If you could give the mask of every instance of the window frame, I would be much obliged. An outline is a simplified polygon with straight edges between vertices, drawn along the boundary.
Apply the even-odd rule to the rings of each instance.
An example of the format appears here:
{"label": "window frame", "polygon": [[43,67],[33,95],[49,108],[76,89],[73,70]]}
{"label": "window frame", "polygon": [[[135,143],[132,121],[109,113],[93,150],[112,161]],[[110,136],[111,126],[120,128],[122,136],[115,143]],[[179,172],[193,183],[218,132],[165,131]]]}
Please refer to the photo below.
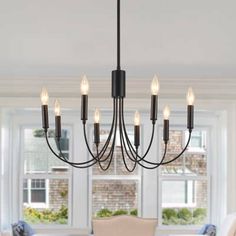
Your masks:
{"label": "window frame", "polygon": [[[48,208],[49,206],[49,183],[48,179],[40,178],[34,179],[29,178],[25,180],[27,181],[27,187],[26,189],[23,185],[23,191],[27,190],[27,199],[28,199],[27,203],[23,201],[23,205],[24,204],[27,206],[28,203],[29,207],[36,208]],[[40,190],[44,189],[45,191],[45,202],[32,202],[32,197],[31,199],[32,193],[32,189],[35,190]],[[45,188],[32,188],[32,180],[45,180]],[[23,180],[24,182],[24,179]]]}
{"label": "window frame", "polygon": [[[211,132],[211,127],[208,125],[196,125],[194,129],[194,131],[199,131],[203,130],[207,132],[204,138],[206,139],[205,141],[207,148],[205,152],[204,153],[207,157],[207,175],[205,176],[201,176],[181,175],[181,174],[174,176],[170,176],[161,174],[161,168],[158,169],[158,224],[160,229],[165,230],[178,230],[187,229],[191,230],[194,229],[198,229],[202,226],[200,225],[163,225],[162,222],[162,209],[163,211],[162,204],[162,181],[168,180],[177,181],[185,180],[200,181],[207,181],[207,214],[206,218],[207,222],[210,222],[212,209],[211,198],[212,196],[211,191],[212,189],[211,184],[212,186],[211,179],[211,165],[210,167],[211,159],[211,155],[210,149],[211,149],[209,145],[211,141],[210,142]],[[173,124],[170,129],[171,130],[178,130],[183,131],[187,129],[182,125],[174,124]],[[161,148],[162,132],[163,126],[159,125],[159,145]],[[183,144],[185,144],[188,137],[188,136],[185,131],[185,134],[182,134],[183,140]],[[201,151],[194,150],[193,152],[190,148],[189,154],[201,153]],[[162,151],[160,147],[159,154],[159,159],[162,155]],[[186,207],[188,206],[183,206]]]}
{"label": "window frame", "polygon": [[[93,199],[92,194],[93,184],[93,180],[106,180],[108,181],[113,180],[117,180],[117,181],[121,180],[125,180],[130,181],[134,180],[138,182],[137,187],[137,199],[138,203],[137,208],[138,212],[138,216],[142,216],[142,214],[143,190],[142,184],[143,180],[143,169],[138,166],[137,165],[138,170],[137,174],[133,175],[118,175],[114,174],[106,175],[93,175],[93,172],[91,167],[89,170],[89,177],[90,175],[89,182],[89,207],[88,205],[89,213],[89,218],[90,222],[92,222],[93,214]],[[92,124],[88,124],[88,134],[89,134],[88,138],[90,145],[91,148],[93,144],[93,126]],[[103,122],[103,126],[109,127],[107,128],[110,129],[110,125],[108,122],[107,117],[106,115]],[[141,129],[141,140],[143,140],[144,134],[143,135],[144,129],[142,123],[140,127]],[[133,127],[133,126],[130,122],[126,122],[126,127]],[[142,152],[143,148],[143,142],[141,141],[140,149],[140,153]],[[116,140],[116,144],[118,142],[119,144],[119,140]],[[116,168],[116,163],[115,166]]]}
{"label": "window frame", "polygon": [[[70,166],[68,169],[68,173],[62,175],[54,174],[43,173],[31,174],[25,174],[24,171],[24,129],[42,129],[39,122],[32,124],[19,124],[19,134],[20,140],[19,144],[20,162],[20,169],[19,189],[18,187],[19,195],[19,215],[20,219],[23,219],[23,204],[24,206],[23,197],[23,183],[24,179],[44,179],[49,186],[49,181],[53,179],[59,180],[60,179],[64,179],[68,180],[68,219],[67,224],[33,224],[32,226],[35,228],[67,228],[72,226],[72,218],[73,214],[72,210],[72,199],[73,177],[73,170]],[[73,126],[70,124],[66,124],[63,128],[68,130],[70,134],[70,138],[71,142],[69,142],[69,156],[73,159],[73,141],[72,143],[73,137]],[[49,188],[46,191],[46,204],[40,204],[34,203],[31,205],[37,207],[41,205],[43,209],[49,206]],[[54,124],[50,124],[50,127],[54,127]],[[45,145],[47,145],[46,142],[45,140]]]}

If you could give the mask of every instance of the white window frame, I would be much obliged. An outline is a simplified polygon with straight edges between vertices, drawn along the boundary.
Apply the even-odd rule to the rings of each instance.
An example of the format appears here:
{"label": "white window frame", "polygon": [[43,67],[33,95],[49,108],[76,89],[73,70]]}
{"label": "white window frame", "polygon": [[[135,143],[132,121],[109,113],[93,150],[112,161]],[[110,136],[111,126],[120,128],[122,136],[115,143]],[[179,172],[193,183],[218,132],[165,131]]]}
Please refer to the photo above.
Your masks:
{"label": "white window frame", "polygon": [[[113,180],[125,180],[130,181],[134,180],[138,182],[138,188],[137,192],[138,198],[137,196],[138,204],[137,208],[138,212],[138,216],[142,216],[142,200],[143,202],[142,195],[143,191],[142,186],[142,180],[143,176],[142,174],[142,170],[139,166],[135,167],[138,168],[138,173],[135,175],[114,175],[116,174],[110,175],[93,175],[92,172],[92,168],[90,168],[89,173],[90,178],[89,179],[89,208],[88,206],[89,212],[89,221],[92,222],[93,214],[92,215],[93,207],[92,194],[93,180],[108,180],[106,181]],[[92,130],[93,132],[93,126],[91,123],[89,126],[88,124],[89,135],[89,139],[90,147],[92,147],[93,143],[93,135]],[[103,122],[103,126],[107,126],[109,130],[110,126],[110,125],[107,121],[109,120],[105,118],[107,118],[106,115]],[[144,130],[143,125],[141,125],[141,140],[143,140],[143,134]],[[126,127],[133,127],[133,124],[127,122]],[[142,149],[143,149],[142,143],[141,141],[140,152],[140,154]],[[119,143],[119,139],[116,139],[116,143],[120,144]],[[116,165],[115,168],[116,170]]]}
{"label": "white window frame", "polygon": [[[191,180],[196,181],[207,181],[207,215],[206,219],[208,223],[209,222],[211,214],[212,209],[212,204],[210,203],[211,197],[211,191],[210,158],[210,149],[209,145],[210,139],[209,141],[210,133],[210,126],[201,125],[197,125],[194,129],[194,131],[199,131],[203,130],[206,131],[206,143],[207,149],[204,153],[207,157],[207,175],[205,176],[196,176],[178,175],[174,176],[162,175],[161,172],[161,167],[158,171],[158,211],[159,227],[164,230],[174,230],[189,229],[187,230],[194,229],[198,229],[202,227],[202,225],[163,225],[162,222],[162,186],[162,181],[168,180],[171,181]],[[184,126],[180,125],[172,125],[171,130],[178,130],[182,131],[186,129]],[[163,127],[164,126],[160,125],[159,130],[159,139],[161,142],[162,138],[162,131]],[[193,152],[190,148],[189,154],[200,153],[199,150],[194,150]],[[186,136],[186,131],[184,137],[184,142],[185,144],[188,137],[188,133]],[[160,148],[159,153],[159,158],[160,158],[162,154],[162,150]],[[183,204],[183,207],[189,207],[188,204]]]}
{"label": "white window frame", "polygon": [[[23,208],[24,204],[23,199],[23,180],[26,179],[45,179],[49,186],[49,181],[52,179],[67,179],[68,181],[68,223],[64,225],[56,224],[41,224],[33,225],[33,227],[38,228],[66,228],[71,226],[72,224],[72,203],[71,205],[72,199],[72,169],[70,166],[68,173],[62,175],[54,174],[40,173],[40,177],[39,174],[24,174],[24,156],[23,151],[24,153],[23,147],[24,143],[24,129],[28,128],[29,129],[41,129],[39,122],[38,124],[30,125],[20,125],[20,157],[20,161],[21,167],[20,168],[19,201],[19,215],[22,220],[23,218]],[[49,206],[49,198],[48,194],[46,194],[47,200],[46,199],[46,204],[35,203],[31,204],[37,208],[41,205],[43,209]],[[68,130],[70,134],[70,140],[72,140],[73,134],[73,130],[71,125],[65,125],[63,128]],[[69,156],[72,157],[72,142],[73,141],[69,142]],[[54,127],[54,125],[50,123],[50,127]],[[47,145],[46,142],[45,140],[45,145]]]}
{"label": "white window frame", "polygon": [[[191,208],[196,206],[195,200],[196,201],[195,195],[194,197],[193,195],[187,199],[187,203],[176,203],[178,202],[172,203],[163,203],[161,204],[165,206],[162,208]],[[193,190],[193,186],[195,180],[191,179],[182,179],[184,180],[177,179],[179,180],[171,179],[169,178],[168,180],[166,178],[164,181],[166,180],[166,181],[174,181],[179,182],[177,181],[181,182],[184,181],[186,182],[187,181],[191,183],[187,183],[192,185],[191,188],[191,190]],[[192,199],[192,200],[190,199],[191,197]],[[188,191],[189,193],[189,188]],[[163,181],[163,177],[162,180]]]}
{"label": "white window frame", "polygon": [[[189,151],[187,152],[191,153],[189,152],[195,153],[195,152],[199,154],[199,153],[203,152],[204,154],[205,152],[206,151],[201,148],[195,147],[191,147],[191,139],[189,145],[188,149]],[[201,144],[205,144],[207,145],[206,141],[207,139],[207,134],[202,134],[202,137]],[[189,139],[188,138],[188,132],[185,132],[185,140]]]}
{"label": "white window frame", "polygon": [[[48,208],[49,206],[49,181],[48,179],[38,178],[37,177],[37,181],[38,179],[42,179],[45,180],[45,202],[32,202],[31,193],[32,188],[31,183],[32,183],[32,179],[25,179],[27,180],[27,195],[28,201],[27,203],[23,202],[24,205],[28,207],[35,208]],[[23,187],[23,191],[26,190],[26,188]]]}

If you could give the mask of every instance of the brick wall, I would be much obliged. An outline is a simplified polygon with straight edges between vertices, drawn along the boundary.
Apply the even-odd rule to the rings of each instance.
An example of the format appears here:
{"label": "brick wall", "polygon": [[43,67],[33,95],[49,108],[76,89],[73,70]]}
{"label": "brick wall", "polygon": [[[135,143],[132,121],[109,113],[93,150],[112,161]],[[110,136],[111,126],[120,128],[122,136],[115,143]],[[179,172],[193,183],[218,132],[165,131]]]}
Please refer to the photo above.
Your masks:
{"label": "brick wall", "polygon": [[96,215],[96,212],[104,208],[106,208],[112,211],[115,211],[119,209],[131,210],[137,208],[137,194],[138,182],[134,180],[93,180],[93,187],[92,191],[93,203],[93,215]]}
{"label": "brick wall", "polygon": [[64,179],[52,179],[54,180],[50,180],[49,189],[49,208],[54,210],[58,210],[60,209],[62,205],[67,206],[68,206],[68,180]]}

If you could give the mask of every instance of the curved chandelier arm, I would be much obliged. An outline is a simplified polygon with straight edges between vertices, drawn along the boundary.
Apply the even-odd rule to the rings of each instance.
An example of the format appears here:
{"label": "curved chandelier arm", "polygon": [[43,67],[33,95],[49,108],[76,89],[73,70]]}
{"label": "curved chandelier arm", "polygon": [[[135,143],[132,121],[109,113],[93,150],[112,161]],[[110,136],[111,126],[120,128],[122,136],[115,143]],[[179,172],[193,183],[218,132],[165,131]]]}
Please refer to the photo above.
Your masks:
{"label": "curved chandelier arm", "polygon": [[[103,147],[99,153],[98,150],[98,145],[97,148],[97,155],[95,156],[89,146],[88,141],[86,134],[85,123],[83,126],[83,130],[85,142],[88,150],[91,156],[100,163],[100,162],[104,162],[108,159],[111,154],[112,148],[110,151],[106,158],[105,158],[101,160],[101,159],[105,153],[107,149],[111,139],[113,132],[114,128],[117,124],[117,100],[116,102],[114,98],[113,103],[113,110],[114,108],[113,116],[113,120],[110,132],[108,138],[105,143]],[[114,146],[112,143],[112,147]],[[101,165],[100,167],[102,168]]]}
{"label": "curved chandelier arm", "polygon": [[[48,139],[47,132],[45,132],[45,136],[47,144],[52,153],[59,159],[65,163],[66,163],[73,166],[73,167],[78,168],[87,168],[92,166],[96,164],[97,162],[96,160],[92,160],[85,162],[81,163],[77,163],[71,162],[65,159],[64,155],[63,155],[60,150],[60,154],[63,156],[58,155],[53,149],[50,144]],[[91,161],[95,161],[93,163],[89,164]],[[80,166],[80,165],[84,165],[85,166]],[[88,164],[90,165],[85,165]]]}
{"label": "curved chandelier arm", "polygon": [[90,147],[89,146],[87,137],[86,132],[85,124],[83,124],[83,132],[86,145],[89,152],[92,157],[98,161],[102,162],[107,160],[109,157],[109,156],[105,158],[102,161],[101,159],[106,151],[110,142],[113,132],[115,124],[115,120],[117,119],[117,102],[114,98],[113,100],[113,118],[111,127],[110,132],[107,139],[105,143],[99,153],[98,150],[98,146],[97,149],[97,155],[95,156],[92,151]]}
{"label": "curved chandelier arm", "polygon": [[185,146],[182,150],[177,156],[170,160],[162,163],[162,165],[165,165],[170,163],[176,160],[180,157],[181,157],[184,152],[186,151],[191,139],[191,135],[192,133],[189,129],[189,135],[188,140]]}
{"label": "curved chandelier arm", "polygon": [[[141,166],[147,169],[154,169],[160,166],[163,162],[165,158],[167,150],[167,142],[165,145],[163,156],[160,163],[155,163],[144,160],[143,161],[140,157],[138,161],[138,149],[137,147],[135,153],[132,152],[132,148],[134,149],[129,139],[125,140],[127,141],[128,148],[127,149],[126,143],[124,139],[124,136],[122,128],[122,116],[121,112],[119,113],[120,125],[121,123],[120,130],[121,144],[122,156],[127,170],[131,172],[135,169],[137,163]],[[135,162],[134,168],[130,170],[127,166],[125,160],[123,156],[123,147],[124,149],[126,154],[131,161]],[[142,161],[147,163],[150,165],[155,165],[153,166],[145,166],[142,162]],[[126,132],[126,136],[127,138],[127,134]]]}
{"label": "curved chandelier arm", "polygon": [[[150,165],[154,165],[157,167],[161,165],[165,165],[170,163],[178,159],[186,150],[188,146],[191,139],[191,136],[192,130],[189,130],[189,135],[188,140],[185,146],[181,152],[174,158],[168,161],[164,162],[165,157],[166,153],[167,144],[165,144],[165,151],[162,159],[160,163],[157,163],[149,161],[144,159],[149,151],[152,144],[154,133],[154,124],[153,126],[151,140],[149,144],[148,148],[143,157],[142,157],[138,155],[137,154],[128,137],[124,119],[123,106],[123,99],[121,99],[121,105],[122,113],[121,111],[122,116],[122,120],[123,128],[125,136],[130,152],[131,153],[133,158],[136,156],[139,160],[135,160],[139,163],[138,164],[142,161]],[[128,152],[127,155],[129,156]],[[144,165],[143,167],[145,168]],[[134,162],[134,159],[133,160]]]}
{"label": "curved chandelier arm", "polygon": [[[105,170],[109,169],[110,166],[112,162],[113,158],[114,151],[115,147],[116,140],[117,124],[117,115],[116,113],[115,125],[115,129],[113,139],[112,146],[110,151],[108,155],[105,159],[107,160],[110,157],[108,164],[108,165],[104,168],[100,162],[100,161],[98,162],[100,167],[103,171],[107,171]],[[97,151],[98,153],[98,149],[97,147]]]}
{"label": "curved chandelier arm", "polygon": [[[118,105],[117,101],[114,97],[113,102],[113,115],[111,128],[107,139],[105,143],[100,152],[98,152],[97,153],[98,156],[102,157],[106,151],[110,142],[113,132],[116,120],[117,120],[117,113],[118,107],[117,109]],[[97,151],[98,151],[98,147],[97,146]],[[107,159],[106,157],[105,161]]]}
{"label": "curved chandelier arm", "polygon": [[[166,142],[165,147],[163,155],[160,163],[156,163],[150,162],[146,160],[142,160],[141,162],[140,158],[138,161],[137,155],[135,159],[134,153],[132,153],[129,143],[128,145],[129,147],[129,151],[127,148],[125,142],[123,141],[126,154],[129,158],[132,161],[137,163],[141,166],[146,169],[153,169],[157,168],[161,165],[162,165],[163,162],[166,156],[167,150],[167,144]],[[151,166],[147,166],[142,163],[143,162],[144,162],[150,165],[153,165]],[[123,131],[121,135],[123,139],[124,140]],[[136,150],[136,155],[138,152],[138,150]],[[131,153],[132,157],[130,155]],[[130,151],[130,154],[129,152]]]}
{"label": "curved chandelier arm", "polygon": [[[182,150],[177,156],[172,159],[168,161],[164,162],[164,160],[166,153],[167,144],[165,144],[165,152],[164,150],[165,155],[163,157],[161,162],[159,163],[152,162],[144,159],[142,158],[138,155],[136,156],[139,158],[138,163],[141,161],[142,161],[148,164],[157,166],[157,167],[161,165],[165,165],[170,163],[176,160],[181,157],[184,152],[186,151],[191,139],[191,136],[192,132],[193,131],[189,130],[189,135],[188,140],[185,146]],[[127,143],[129,147],[131,153],[134,158],[134,154],[132,152],[134,149],[130,141],[128,140],[130,139],[127,139]],[[127,136],[127,133],[124,134]],[[124,129],[125,131],[125,126]],[[128,156],[128,153],[127,154]]]}
{"label": "curved chandelier arm", "polygon": [[[89,146],[86,134],[85,124],[83,127],[84,133],[85,142],[88,150],[93,159],[94,160],[98,163],[101,169],[104,170],[102,166],[101,167],[101,162],[105,161],[109,158],[110,152],[108,155],[105,159],[101,160],[102,156],[99,158],[98,148],[97,151],[97,155],[95,156]],[[106,152],[106,149],[105,150]]]}
{"label": "curved chandelier arm", "polygon": [[[104,171],[105,171],[110,167],[112,160],[114,152],[115,143],[116,139],[117,123],[117,101],[115,101],[115,106],[114,115],[115,121],[112,126],[109,137],[106,142],[106,145],[105,150],[104,148],[105,144],[102,149],[104,150],[100,152],[99,154],[98,150],[98,146],[97,149],[97,156],[94,156],[89,146],[86,134],[85,125],[84,126],[84,136],[86,145],[89,152],[94,158],[94,159],[98,161],[100,168]],[[112,145],[111,149],[106,158],[105,158],[101,160],[110,142],[111,137],[113,132],[114,127],[115,127],[115,131],[114,133]],[[104,168],[101,164],[101,162],[105,162],[109,157],[110,159],[108,163],[107,167]]]}
{"label": "curved chandelier arm", "polygon": [[[102,156],[98,159],[98,161],[100,168],[104,171],[106,171],[110,167],[113,157],[115,146],[116,139],[117,125],[117,107],[116,105],[116,109],[115,114],[116,112],[115,119],[115,130],[113,138],[112,146],[110,151],[106,158],[101,161],[100,158],[101,160]],[[108,163],[106,167],[103,167],[101,163],[102,161],[106,161],[109,157],[110,158]],[[96,147],[97,151],[97,156],[99,153],[98,148],[98,144]],[[110,143],[109,141],[108,145]],[[117,106],[117,101],[116,104]]]}
{"label": "curved chandelier arm", "polygon": [[139,162],[138,163],[139,165],[146,169],[155,169],[162,165],[163,162],[166,156],[167,150],[167,144],[165,144],[165,147],[163,155],[161,160],[160,163],[155,163],[155,165],[153,166],[146,166],[143,164]]}
{"label": "curved chandelier arm", "polygon": [[[157,168],[161,165],[162,165],[163,162],[166,156],[167,150],[167,144],[165,144],[165,147],[163,155],[161,160],[160,163],[156,163],[150,162],[146,160],[136,160],[138,159],[137,157],[138,155],[134,159],[134,154],[132,152],[130,148],[130,145],[129,147],[129,151],[127,148],[125,143],[124,142],[124,146],[126,154],[130,160],[134,162],[139,164],[141,166],[146,169],[153,169]],[[151,166],[144,165],[142,162],[144,162]],[[137,149],[135,153],[138,154],[138,152],[138,151]],[[124,140],[123,134],[122,132],[122,136]],[[132,158],[130,155],[131,152]],[[130,154],[129,152],[130,150]]]}
{"label": "curved chandelier arm", "polygon": [[[90,162],[94,162],[95,165],[97,162],[97,160],[91,159],[87,161],[83,162],[69,162],[66,158],[62,152],[60,142],[57,141],[59,153],[61,154],[59,156],[63,158],[66,162],[66,163],[71,165],[75,167],[75,166],[79,166],[86,165],[90,163],[92,164],[94,164]],[[84,168],[86,168],[85,166]]]}
{"label": "curved chandelier arm", "polygon": [[[133,154],[131,158],[129,154],[129,153],[126,147],[126,145],[123,134],[122,126],[121,109],[119,111],[119,124],[120,138],[121,152],[124,165],[128,172],[133,172],[135,169],[137,165],[137,157],[134,157]],[[132,168],[129,168],[126,161],[124,151],[125,148],[125,152],[129,159],[133,162],[134,162],[134,164]],[[137,152],[138,154],[138,149],[136,150]],[[119,104],[120,105],[121,105],[120,101]]]}
{"label": "curved chandelier arm", "polygon": [[152,125],[152,132],[149,144],[145,153],[142,157],[137,154],[139,153],[136,153],[136,151],[132,145],[132,144],[128,136],[124,119],[124,108],[123,99],[122,97],[120,101],[121,105],[121,119],[122,117],[121,121],[123,128],[126,140],[128,145],[130,149],[130,151],[132,151],[137,158],[139,158],[138,162],[139,161],[146,161],[144,160],[148,153],[152,145],[154,137],[155,131],[155,124]]}

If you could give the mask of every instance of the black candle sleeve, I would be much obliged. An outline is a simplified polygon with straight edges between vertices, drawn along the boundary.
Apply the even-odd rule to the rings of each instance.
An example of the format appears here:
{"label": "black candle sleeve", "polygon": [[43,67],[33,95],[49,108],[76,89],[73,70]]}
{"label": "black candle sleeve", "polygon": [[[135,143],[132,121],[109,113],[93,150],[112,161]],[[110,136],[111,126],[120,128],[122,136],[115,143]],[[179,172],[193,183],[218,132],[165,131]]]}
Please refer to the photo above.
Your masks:
{"label": "black candle sleeve", "polygon": [[94,142],[97,146],[100,142],[100,127],[99,123],[94,123]]}
{"label": "black candle sleeve", "polygon": [[41,109],[42,111],[42,127],[46,132],[48,128],[49,128],[48,115],[48,105],[42,105]]}
{"label": "black candle sleeve", "polygon": [[187,110],[187,128],[189,129],[190,133],[194,127],[194,106],[192,105],[188,105]]}
{"label": "black candle sleeve", "polygon": [[157,119],[158,102],[158,96],[156,95],[152,95],[151,98],[151,105],[150,116],[150,120],[152,120],[152,122],[154,125]]}
{"label": "black candle sleeve", "polygon": [[81,98],[81,119],[83,122],[83,124],[85,124],[88,118],[88,95],[82,95]]}
{"label": "black candle sleeve", "polygon": [[55,136],[58,141],[60,140],[61,136],[61,116],[55,116]]}
{"label": "black candle sleeve", "polygon": [[164,120],[163,135],[163,140],[165,143],[166,145],[168,143],[169,139],[169,120]]}
{"label": "black candle sleeve", "polygon": [[134,145],[136,148],[140,146],[140,126],[139,125],[135,125],[134,128]]}

